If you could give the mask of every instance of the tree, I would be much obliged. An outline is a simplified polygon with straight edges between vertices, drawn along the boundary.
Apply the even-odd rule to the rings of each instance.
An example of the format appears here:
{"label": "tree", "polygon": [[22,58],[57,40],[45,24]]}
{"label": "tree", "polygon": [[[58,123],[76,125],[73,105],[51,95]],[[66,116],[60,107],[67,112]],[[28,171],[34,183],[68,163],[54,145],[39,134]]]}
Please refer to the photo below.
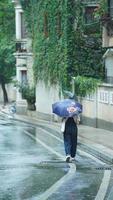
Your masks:
{"label": "tree", "polygon": [[4,104],[8,102],[8,97],[7,92],[5,86],[7,83],[11,82],[12,78],[15,74],[15,60],[13,55],[14,49],[14,32],[15,34],[14,27],[14,10],[10,1],[9,0],[5,0],[2,2],[0,2],[0,82],[3,92],[4,100]]}
{"label": "tree", "polygon": [[14,44],[10,43],[9,44],[8,46],[7,40],[2,38],[2,40],[0,42],[0,47],[1,45],[0,52],[0,82],[3,92],[4,100],[4,104],[8,102],[8,97],[7,92],[5,86],[5,84],[10,83],[12,79],[12,76],[16,75],[15,74],[15,70],[14,66],[15,60],[13,55],[12,57],[12,55],[14,51]]}

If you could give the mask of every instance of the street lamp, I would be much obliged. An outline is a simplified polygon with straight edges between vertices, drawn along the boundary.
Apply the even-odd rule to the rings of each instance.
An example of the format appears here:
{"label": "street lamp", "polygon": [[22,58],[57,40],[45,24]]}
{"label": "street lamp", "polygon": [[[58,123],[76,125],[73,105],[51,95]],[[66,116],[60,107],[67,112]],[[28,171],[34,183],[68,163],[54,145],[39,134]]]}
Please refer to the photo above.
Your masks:
{"label": "street lamp", "polygon": [[72,93],[75,94],[75,77],[72,77]]}

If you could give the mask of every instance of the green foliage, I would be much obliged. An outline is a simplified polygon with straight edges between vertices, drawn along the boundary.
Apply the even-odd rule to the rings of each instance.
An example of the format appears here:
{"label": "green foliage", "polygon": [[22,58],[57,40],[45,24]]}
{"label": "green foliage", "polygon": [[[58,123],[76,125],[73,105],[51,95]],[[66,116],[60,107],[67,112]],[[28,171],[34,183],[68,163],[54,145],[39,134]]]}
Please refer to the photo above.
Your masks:
{"label": "green foliage", "polygon": [[[68,32],[68,39],[69,37],[68,44],[68,53],[70,65],[68,65],[68,74],[70,74],[70,76],[78,76],[78,75],[82,76],[86,76],[96,78],[103,78],[104,76],[104,67],[102,61],[102,56],[105,50],[102,49],[102,45],[100,27],[101,29],[99,22],[97,25],[97,23],[86,25],[83,18],[83,11],[85,8],[84,4],[82,4],[78,1],[73,5],[72,3],[72,9],[74,9],[74,14],[72,15],[75,20],[76,18],[76,29],[75,31],[73,30],[74,22],[71,20]],[[93,31],[97,28],[97,32]],[[93,25],[93,30],[92,28]]]}
{"label": "green foliage", "polygon": [[26,99],[28,103],[34,104],[36,100],[35,93],[35,88],[33,85],[32,87],[28,85],[30,84],[27,83],[17,83],[16,85],[19,89],[19,91],[22,95],[23,99]]}
{"label": "green foliage", "polygon": [[[21,0],[25,14],[26,19],[30,37],[32,38],[33,44],[34,66],[33,66],[35,78],[37,80],[44,80],[46,84],[48,83],[53,84],[60,83],[60,86],[64,89],[68,89],[72,86],[70,84],[72,76],[85,76],[97,78],[103,78],[104,74],[103,72],[104,70],[102,63],[102,58],[103,52],[101,46],[101,37],[100,26],[99,22],[97,32],[90,32],[91,28],[89,25],[89,30],[87,26],[87,35],[85,31],[86,27],[83,19],[84,5],[81,1],[69,0],[43,0],[26,0],[28,1]],[[58,25],[59,17],[60,12],[60,18],[61,26]],[[97,24],[93,25],[93,29],[97,28]]]}
{"label": "green foliage", "polygon": [[11,1],[9,0],[3,0],[5,1],[0,1],[0,38],[3,37],[3,38],[5,37],[10,40],[14,35],[15,31],[15,24],[14,7]]}
{"label": "green foliage", "polygon": [[82,76],[78,76],[74,78],[74,84],[75,84],[74,86],[76,95],[81,97],[85,97],[86,95],[90,94],[95,91],[97,87],[100,82],[100,81],[94,78],[90,78]]}
{"label": "green foliage", "polygon": [[15,60],[13,54],[14,50],[15,52],[14,46],[15,48],[14,39],[14,20],[15,22],[14,13],[14,9],[12,6],[11,2],[7,0],[3,0],[5,1],[0,2],[0,83],[9,83],[11,80],[12,76],[16,75],[15,74]]}
{"label": "green foliage", "polygon": [[100,0],[99,3],[98,8],[97,8],[95,13],[95,17],[97,17],[102,18],[100,17],[108,13],[108,0]]}
{"label": "green foliage", "polygon": [[9,44],[6,38],[3,38],[0,42],[0,83],[5,82],[3,83],[7,83],[11,82],[12,78],[13,75],[14,77],[15,73],[15,59],[13,55],[14,49],[14,43],[10,42]]}
{"label": "green foliage", "polygon": [[[66,12],[67,12],[65,4],[65,0],[51,1],[52,2],[45,0],[47,1],[30,1],[27,7],[27,9],[25,4],[23,5],[25,9],[25,14],[30,33],[30,35],[32,38],[33,43],[34,63],[34,68],[33,66],[35,78],[37,80],[44,80],[46,84],[50,83],[51,84],[55,84],[59,82],[62,84],[60,85],[65,85],[66,79],[67,56],[67,46],[66,23],[67,25],[66,16]],[[58,22],[59,12],[61,15],[61,21],[62,27],[58,27]],[[31,13],[30,17],[27,13]],[[58,28],[62,28],[59,31]],[[57,32],[60,31],[60,33]]]}

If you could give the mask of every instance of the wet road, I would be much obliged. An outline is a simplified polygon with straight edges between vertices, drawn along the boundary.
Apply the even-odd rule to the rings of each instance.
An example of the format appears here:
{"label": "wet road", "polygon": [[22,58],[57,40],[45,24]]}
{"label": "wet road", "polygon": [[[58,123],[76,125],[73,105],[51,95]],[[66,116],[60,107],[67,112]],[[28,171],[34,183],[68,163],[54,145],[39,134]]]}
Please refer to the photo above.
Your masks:
{"label": "wet road", "polygon": [[86,153],[83,152],[78,148],[76,160],[76,164],[74,163],[68,164],[64,162],[64,149],[62,139],[62,135],[55,132],[53,133],[52,127],[38,123],[37,127],[13,120],[6,118],[1,117],[0,120],[0,200],[47,200],[53,200],[112,200],[112,185],[113,181],[112,177],[112,167],[102,162]]}

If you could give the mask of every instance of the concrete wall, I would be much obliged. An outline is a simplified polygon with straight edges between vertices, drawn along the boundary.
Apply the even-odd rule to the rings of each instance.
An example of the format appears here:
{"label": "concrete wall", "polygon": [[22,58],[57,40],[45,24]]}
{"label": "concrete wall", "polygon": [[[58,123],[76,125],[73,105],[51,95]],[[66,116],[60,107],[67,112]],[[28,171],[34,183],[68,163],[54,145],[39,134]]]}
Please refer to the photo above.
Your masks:
{"label": "concrete wall", "polygon": [[[8,96],[9,102],[16,101],[16,88],[12,85],[14,84],[7,84],[6,87],[7,92]],[[0,87],[0,103],[3,103],[3,94],[1,86]]]}
{"label": "concrete wall", "polygon": [[107,84],[102,84],[104,85],[99,86],[97,91],[93,96],[93,98],[85,98],[83,101],[83,110],[82,119],[82,123],[85,124],[96,127],[100,128],[104,128],[108,130],[113,130],[113,85]]}
{"label": "concrete wall", "polygon": [[108,35],[107,25],[106,24],[103,28],[102,37],[102,46],[105,47],[113,47],[113,36],[112,33],[110,37],[110,35]]}
{"label": "concrete wall", "polygon": [[106,57],[105,61],[105,65],[107,70],[107,76],[109,77],[113,77],[113,55]]}
{"label": "concrete wall", "polygon": [[39,82],[36,87],[36,111],[38,112],[38,116],[45,119],[50,119],[54,118],[54,120],[57,120],[57,116],[53,115],[52,112],[52,104],[57,101],[59,100],[59,90],[58,86],[54,85],[56,86],[50,86],[46,87],[46,86],[43,82]]}
{"label": "concrete wall", "polygon": [[30,85],[34,85],[34,81],[33,70],[33,58],[34,57],[30,56],[28,57],[27,58],[27,62],[26,60],[27,64],[27,77],[29,84]]}
{"label": "concrete wall", "polygon": [[[102,84],[104,85],[100,85],[95,93],[83,99],[82,103],[83,105],[83,112],[81,116],[81,122],[86,125],[109,130],[113,131],[113,85],[109,84]],[[53,103],[59,100],[59,90],[57,86],[47,88],[44,84],[45,83],[39,82],[41,83],[37,84],[36,91],[36,105],[37,117],[48,120],[48,119],[51,120],[58,121],[59,119],[56,115],[52,114],[52,103]]]}

